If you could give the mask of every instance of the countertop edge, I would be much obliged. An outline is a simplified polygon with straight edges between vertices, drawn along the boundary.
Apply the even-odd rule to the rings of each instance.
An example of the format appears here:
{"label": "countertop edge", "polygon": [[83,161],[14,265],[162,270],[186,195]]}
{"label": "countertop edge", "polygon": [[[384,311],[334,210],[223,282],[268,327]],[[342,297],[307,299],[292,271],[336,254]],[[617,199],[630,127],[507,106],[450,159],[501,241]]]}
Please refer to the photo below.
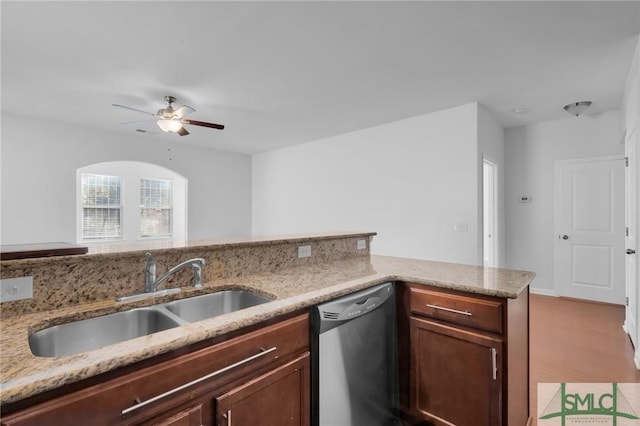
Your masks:
{"label": "countertop edge", "polygon": [[[337,283],[304,292],[232,313],[190,324],[155,334],[154,339],[138,338],[128,342],[126,349],[123,345],[114,353],[103,349],[88,352],[91,356],[77,356],[72,362],[74,367],[72,372],[60,367],[32,373],[15,379],[0,383],[0,407],[73,383],[147,359],[271,319],[294,312],[303,310],[322,302],[388,281],[400,281],[420,284],[494,297],[515,299],[527,288],[535,276],[532,272],[511,270],[491,269],[494,273],[508,272],[517,276],[513,289],[482,288],[455,282],[451,280],[435,279],[419,273],[400,273],[396,270],[387,272],[383,269],[393,269],[413,260],[380,256],[372,256],[373,267],[400,261],[400,265],[385,266],[366,276]],[[435,262],[427,262],[425,267],[441,266],[446,267],[452,266],[473,273],[487,269],[470,265],[447,264]],[[153,341],[149,349],[145,341]]]}

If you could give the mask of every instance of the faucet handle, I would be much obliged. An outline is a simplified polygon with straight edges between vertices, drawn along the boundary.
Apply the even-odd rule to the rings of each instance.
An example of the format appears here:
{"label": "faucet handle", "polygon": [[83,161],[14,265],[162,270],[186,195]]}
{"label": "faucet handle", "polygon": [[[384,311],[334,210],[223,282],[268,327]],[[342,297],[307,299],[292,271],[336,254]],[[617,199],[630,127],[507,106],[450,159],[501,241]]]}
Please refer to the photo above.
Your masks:
{"label": "faucet handle", "polygon": [[155,291],[154,285],[156,280],[156,263],[154,258],[150,252],[146,252],[145,255],[146,260],[145,273],[145,292],[150,292]]}
{"label": "faucet handle", "polygon": [[191,262],[193,273],[193,283],[195,288],[202,288],[202,266],[206,263],[204,258],[196,258]]}
{"label": "faucet handle", "polygon": [[155,280],[156,268],[156,264],[155,260],[153,256],[150,252],[146,252],[145,254],[146,262],[146,270],[147,274],[153,275],[153,279]]}

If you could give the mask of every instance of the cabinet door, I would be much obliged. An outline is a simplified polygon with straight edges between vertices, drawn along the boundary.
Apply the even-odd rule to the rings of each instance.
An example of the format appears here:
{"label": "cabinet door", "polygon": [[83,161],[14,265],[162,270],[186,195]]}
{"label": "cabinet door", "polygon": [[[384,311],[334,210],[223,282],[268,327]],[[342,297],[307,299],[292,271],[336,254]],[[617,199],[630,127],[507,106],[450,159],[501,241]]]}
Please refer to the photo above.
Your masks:
{"label": "cabinet door", "polygon": [[310,422],[310,375],[309,352],[302,356],[251,381],[230,391],[216,399],[216,412],[217,426],[308,426]]}
{"label": "cabinet door", "polygon": [[164,419],[154,421],[151,425],[155,426],[203,426],[203,407],[200,403],[196,405]]}
{"label": "cabinet door", "polygon": [[419,319],[412,317],[410,338],[411,344],[410,386],[411,402],[415,415],[438,425],[473,426],[495,426],[501,424],[501,380],[502,340],[430,321]]}

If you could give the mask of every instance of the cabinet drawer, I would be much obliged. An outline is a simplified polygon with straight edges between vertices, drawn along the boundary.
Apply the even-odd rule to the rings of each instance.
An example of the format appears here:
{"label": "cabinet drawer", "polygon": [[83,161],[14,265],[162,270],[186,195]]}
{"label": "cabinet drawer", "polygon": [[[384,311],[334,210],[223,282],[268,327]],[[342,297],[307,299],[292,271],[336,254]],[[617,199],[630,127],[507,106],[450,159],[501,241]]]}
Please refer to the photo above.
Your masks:
{"label": "cabinet drawer", "polygon": [[89,424],[93,426],[104,426],[137,424],[171,410],[206,393],[211,393],[235,383],[241,383],[256,374],[284,363],[309,349],[308,324],[308,313],[232,338],[228,340],[139,370],[33,406],[24,410],[2,418],[1,426],[19,426]]}
{"label": "cabinet drawer", "polygon": [[424,316],[502,334],[503,330],[503,307],[500,301],[461,295],[446,292],[427,287],[410,286],[410,304],[412,314]]}

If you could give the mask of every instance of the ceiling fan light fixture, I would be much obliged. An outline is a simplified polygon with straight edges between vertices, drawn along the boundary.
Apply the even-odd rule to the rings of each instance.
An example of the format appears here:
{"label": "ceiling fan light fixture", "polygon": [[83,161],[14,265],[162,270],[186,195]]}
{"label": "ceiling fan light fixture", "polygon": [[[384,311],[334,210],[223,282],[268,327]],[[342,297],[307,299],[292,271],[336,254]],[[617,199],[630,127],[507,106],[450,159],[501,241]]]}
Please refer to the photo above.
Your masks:
{"label": "ceiling fan light fixture", "polygon": [[[183,105],[175,110],[171,104],[177,100],[172,96],[165,96],[165,100],[168,104],[166,108],[159,109],[156,114],[119,104],[112,104],[112,106],[134,111],[152,116],[154,119],[141,120],[147,122],[155,121],[158,126],[165,132],[175,133],[180,136],[185,136],[191,134],[184,126],[185,124],[222,130],[226,127],[224,125],[196,120],[190,120],[183,117],[195,111],[191,106]],[[132,122],[122,124],[132,124],[142,122],[139,120]]]}
{"label": "ceiling fan light fixture", "polygon": [[157,121],[158,126],[164,131],[167,132],[177,132],[182,128],[182,124],[180,121],[172,119],[162,119]]}
{"label": "ceiling fan light fixture", "polygon": [[591,101],[581,101],[572,103],[569,104],[564,106],[564,110],[568,112],[569,114],[574,115],[577,117],[583,113],[592,103]]}

